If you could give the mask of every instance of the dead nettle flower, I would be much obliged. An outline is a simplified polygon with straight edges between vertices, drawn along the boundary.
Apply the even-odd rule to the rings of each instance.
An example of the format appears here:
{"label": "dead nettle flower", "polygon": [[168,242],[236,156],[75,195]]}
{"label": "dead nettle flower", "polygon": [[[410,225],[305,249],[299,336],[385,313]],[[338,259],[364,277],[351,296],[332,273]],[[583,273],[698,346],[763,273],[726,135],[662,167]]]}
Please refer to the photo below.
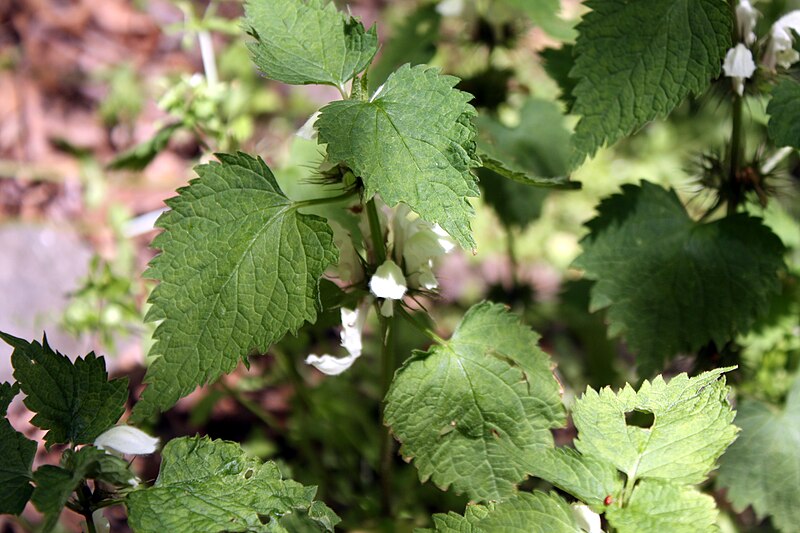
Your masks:
{"label": "dead nettle flower", "polygon": [[732,78],[733,86],[736,93],[742,97],[744,90],[744,80],[750,78],[756,70],[756,66],[751,52],[743,43],[739,43],[727,52],[723,66],[723,69],[726,76]]}
{"label": "dead nettle flower", "polygon": [[159,439],[151,436],[144,432],[134,427],[123,424],[110,428],[95,439],[94,446],[111,454],[120,456],[125,455],[144,455],[154,453],[159,445]]}
{"label": "dead nettle flower", "polygon": [[795,10],[783,16],[774,23],[770,31],[769,40],[766,51],[762,59],[762,63],[764,67],[774,72],[777,66],[784,68],[788,68],[800,59],[800,55],[793,47],[794,37],[794,33],[800,33],[800,10]]}
{"label": "dead nettle flower", "polygon": [[756,40],[756,35],[754,31],[760,13],[752,5],[749,0],[741,0],[735,9],[738,35],[743,42],[749,46],[753,45]]}
{"label": "dead nettle flower", "polygon": [[326,375],[338,375],[350,368],[355,361],[362,354],[362,334],[370,302],[366,299],[358,308],[353,310],[341,307],[342,330],[340,335],[341,345],[348,352],[348,356],[338,357],[327,354],[320,356],[312,354],[306,358],[305,363],[313,366]]}

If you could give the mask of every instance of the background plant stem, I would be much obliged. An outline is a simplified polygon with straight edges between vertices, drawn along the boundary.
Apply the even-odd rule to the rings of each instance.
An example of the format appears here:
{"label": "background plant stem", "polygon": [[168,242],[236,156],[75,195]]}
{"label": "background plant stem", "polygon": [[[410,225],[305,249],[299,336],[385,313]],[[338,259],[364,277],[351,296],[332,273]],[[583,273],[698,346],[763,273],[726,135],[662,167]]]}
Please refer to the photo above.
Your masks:
{"label": "background plant stem", "polygon": [[732,129],[729,158],[729,169],[728,178],[729,194],[727,206],[727,214],[731,215],[735,213],[738,205],[741,200],[740,196],[741,192],[737,177],[739,172],[741,159],[742,143],[742,128],[743,98],[737,94],[734,94],[732,125]]}
{"label": "background plant stem", "polygon": [[382,388],[382,400],[379,426],[381,430],[380,463],[381,499],[384,516],[392,516],[392,468],[394,457],[394,440],[389,429],[384,427],[383,420],[384,400],[391,384],[396,365],[394,345],[394,330],[393,317],[381,317],[381,327],[382,349],[381,358]]}

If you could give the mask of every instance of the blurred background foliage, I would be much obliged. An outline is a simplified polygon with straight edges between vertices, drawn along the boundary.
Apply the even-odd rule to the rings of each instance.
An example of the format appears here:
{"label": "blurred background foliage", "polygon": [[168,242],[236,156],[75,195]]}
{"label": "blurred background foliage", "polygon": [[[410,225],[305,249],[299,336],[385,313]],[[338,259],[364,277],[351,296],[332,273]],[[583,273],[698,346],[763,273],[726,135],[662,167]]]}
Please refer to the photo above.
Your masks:
{"label": "blurred background foliage", "polygon": [[[192,177],[191,167],[220,151],[244,150],[264,157],[291,198],[315,196],[321,146],[293,135],[316,109],[339,94],[321,87],[288,87],[260,79],[249,60],[240,23],[241,1],[106,0],[101,7],[91,1],[0,0],[0,250],[9,250],[24,225],[41,237],[29,247],[47,246],[46,228],[59,227],[59,242],[78,242],[46,260],[31,254],[6,259],[0,308],[1,329],[34,338],[42,328],[74,337],[73,356],[90,348],[109,356],[114,373],[131,375],[135,391],[141,382],[151,329],[142,320],[151,283],[141,276],[154,252],[147,247],[164,200]],[[599,200],[643,179],[676,189],[693,217],[700,218],[715,201],[702,172],[704,157],[721,151],[731,126],[724,80],[706,96],[684,102],[667,120],[655,121],[612,148],[604,149],[570,176],[580,190],[551,190],[520,185],[481,168],[481,193],[474,225],[478,254],[455,253],[440,267],[441,297],[423,302],[441,331],[450,332],[468,307],[483,297],[506,303],[543,336],[542,345],[556,361],[567,404],[585,388],[636,382],[635,359],[620,339],[609,339],[603,312],[588,313],[589,283],[570,267]],[[462,511],[466,499],[419,482],[414,467],[398,467],[392,481],[401,511],[395,523],[381,522],[377,483],[379,436],[374,429],[380,413],[378,341],[368,336],[362,361],[343,377],[324,379],[301,363],[307,354],[329,352],[338,344],[339,313],[332,306],[346,296],[332,283],[325,286],[321,319],[222,380],[197,391],[153,424],[162,440],[195,432],[240,441],[251,453],[276,460],[300,482],[319,485],[319,496],[343,516],[343,530],[404,531],[426,524],[431,512]],[[505,160],[538,176],[568,175],[568,141],[576,118],[569,115],[572,28],[585,10],[579,1],[465,0],[461,2],[354,0],[344,5],[368,24],[378,23],[383,47],[368,80],[374,89],[401,63],[430,63],[462,79],[458,87],[474,95],[481,145],[502,151]],[[756,327],[727,346],[708,346],[709,354],[683,354],[672,362],[666,373],[695,370],[702,360],[739,362],[740,368],[730,376],[738,395],[780,406],[796,377],[800,353],[800,163],[792,152],[777,166],[768,203],[752,197],[746,209],[763,218],[789,249],[782,293]],[[747,159],[760,158],[767,152],[765,101],[747,99]],[[53,260],[75,265],[37,306],[30,303],[32,288],[21,282],[23,270],[51,276]],[[724,507],[723,531],[772,531],[769,521]],[[428,340],[406,325],[397,336],[399,355],[426,347]],[[760,2],[762,35],[773,20],[800,1]],[[31,529],[38,519],[30,509],[20,523],[5,522],[10,531]],[[140,463],[143,478],[157,473],[157,457]],[[28,423],[23,406],[11,410],[22,428]],[[111,530],[124,530],[124,516],[118,516]]]}

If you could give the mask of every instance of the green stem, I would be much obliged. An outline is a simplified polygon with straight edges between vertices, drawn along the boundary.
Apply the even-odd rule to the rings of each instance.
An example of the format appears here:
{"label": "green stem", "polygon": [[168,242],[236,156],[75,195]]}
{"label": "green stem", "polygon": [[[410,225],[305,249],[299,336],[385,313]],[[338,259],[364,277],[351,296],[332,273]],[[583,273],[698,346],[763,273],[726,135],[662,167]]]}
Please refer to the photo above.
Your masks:
{"label": "green stem", "polygon": [[254,415],[269,428],[277,432],[281,432],[280,424],[278,420],[260,406],[245,396],[242,392],[231,387],[221,379],[218,383],[223,390],[243,407]]}
{"label": "green stem", "polygon": [[367,212],[370,231],[370,235],[376,262],[378,267],[386,261],[386,246],[383,238],[383,234],[374,198],[372,198],[367,203]]}
{"label": "green stem", "polygon": [[729,195],[727,209],[727,214],[730,215],[734,214],[740,201],[740,189],[737,177],[739,172],[741,158],[742,144],[742,126],[743,104],[743,98],[735,93],[733,105],[733,118],[729,158],[730,162],[728,177]]}
{"label": "green stem", "polygon": [[340,202],[357,195],[357,190],[348,190],[346,192],[336,196],[298,201],[293,204],[292,208],[297,209],[314,206],[332,204]]}
{"label": "green stem", "polygon": [[92,494],[85,480],[83,480],[77,491],[77,495],[82,509],[81,513],[84,517],[87,525],[87,529],[88,533],[97,533],[93,520],[93,511],[91,501]]}
{"label": "green stem", "polygon": [[516,254],[515,237],[512,228],[508,225],[504,225],[506,236],[507,253],[509,258],[510,264],[512,284],[515,289],[518,285],[517,271],[518,269],[518,260]]}
{"label": "green stem", "polygon": [[[379,423],[381,430],[380,462],[381,500],[384,516],[393,516],[392,503],[392,468],[394,460],[394,440],[388,428],[383,427],[383,410],[382,408]],[[382,399],[385,399],[391,384],[396,365],[394,346],[394,329],[393,318],[380,317],[382,341],[381,367],[382,373]]]}

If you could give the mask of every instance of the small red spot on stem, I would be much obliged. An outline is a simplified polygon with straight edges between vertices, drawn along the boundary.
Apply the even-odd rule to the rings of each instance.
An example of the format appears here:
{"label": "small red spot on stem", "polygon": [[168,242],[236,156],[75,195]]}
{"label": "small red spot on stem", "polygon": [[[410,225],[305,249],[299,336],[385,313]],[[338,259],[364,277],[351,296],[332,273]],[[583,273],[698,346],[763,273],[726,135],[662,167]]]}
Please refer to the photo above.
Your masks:
{"label": "small red spot on stem", "polygon": [[610,495],[609,495],[605,497],[604,501],[604,505],[606,505],[607,506],[612,504],[613,502],[613,497]]}

